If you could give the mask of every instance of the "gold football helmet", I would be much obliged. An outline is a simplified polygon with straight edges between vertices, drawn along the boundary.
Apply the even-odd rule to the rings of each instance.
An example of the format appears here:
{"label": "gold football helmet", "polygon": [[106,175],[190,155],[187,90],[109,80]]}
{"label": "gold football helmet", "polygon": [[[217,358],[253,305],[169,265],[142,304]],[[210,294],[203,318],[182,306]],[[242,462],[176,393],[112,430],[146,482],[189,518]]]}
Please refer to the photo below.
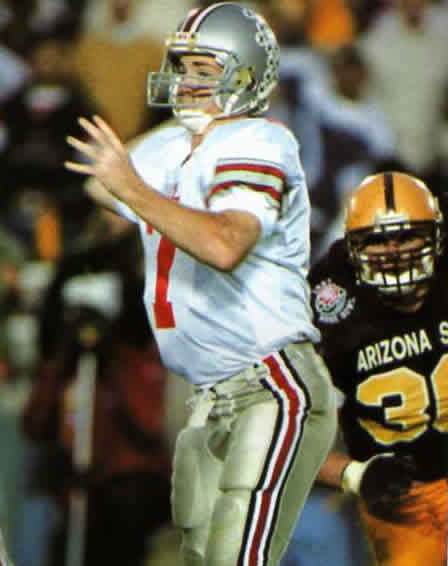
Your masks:
{"label": "gold football helmet", "polygon": [[384,296],[401,300],[411,303],[419,286],[424,285],[433,277],[436,261],[442,252],[443,236],[442,224],[443,220],[437,199],[421,180],[401,172],[383,172],[368,177],[357,187],[350,197],[346,207],[345,236],[350,258],[355,268],[358,282],[377,289]]}

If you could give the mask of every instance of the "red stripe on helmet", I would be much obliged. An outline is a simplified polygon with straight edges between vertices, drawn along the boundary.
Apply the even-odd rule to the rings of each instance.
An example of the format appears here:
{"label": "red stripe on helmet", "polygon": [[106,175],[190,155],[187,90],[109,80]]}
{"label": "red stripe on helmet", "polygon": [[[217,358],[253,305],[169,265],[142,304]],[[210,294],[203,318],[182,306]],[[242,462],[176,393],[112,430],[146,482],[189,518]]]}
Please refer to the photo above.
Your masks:
{"label": "red stripe on helmet", "polygon": [[230,2],[222,2],[217,4],[213,4],[205,8],[200,8],[192,10],[188,15],[184,23],[179,31],[190,32],[195,32],[198,28],[201,23],[209,13],[226,4],[230,4]]}
{"label": "red stripe on helmet", "polygon": [[182,24],[179,30],[180,31],[186,32],[190,32],[194,24],[198,17],[205,9],[206,8],[195,8],[188,13],[186,18]]}

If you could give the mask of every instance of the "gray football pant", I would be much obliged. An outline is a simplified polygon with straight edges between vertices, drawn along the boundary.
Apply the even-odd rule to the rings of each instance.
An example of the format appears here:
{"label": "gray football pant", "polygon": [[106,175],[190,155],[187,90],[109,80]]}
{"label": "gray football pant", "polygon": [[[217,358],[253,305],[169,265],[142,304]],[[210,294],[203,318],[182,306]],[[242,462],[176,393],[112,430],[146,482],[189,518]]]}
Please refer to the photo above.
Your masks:
{"label": "gray football pant", "polygon": [[333,443],[337,427],[336,403],[327,368],[310,343],[289,344],[285,349],[266,358],[262,363],[207,390],[198,390],[195,395],[193,412],[187,425],[177,438],[174,461],[172,505],[174,523],[182,530],[181,563],[186,566],[277,566],[284,551],[317,473]]}

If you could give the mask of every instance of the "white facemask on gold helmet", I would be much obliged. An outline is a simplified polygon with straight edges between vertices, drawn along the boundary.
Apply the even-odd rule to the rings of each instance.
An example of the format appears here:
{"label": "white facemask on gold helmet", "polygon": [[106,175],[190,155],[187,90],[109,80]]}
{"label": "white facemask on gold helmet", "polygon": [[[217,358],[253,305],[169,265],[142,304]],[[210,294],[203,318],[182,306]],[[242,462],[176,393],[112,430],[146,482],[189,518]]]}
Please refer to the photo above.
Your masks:
{"label": "white facemask on gold helmet", "polygon": [[[427,283],[433,277],[436,262],[442,251],[443,232],[442,227],[443,220],[437,200],[423,182],[416,178],[400,172],[383,172],[366,178],[350,197],[346,208],[345,237],[351,261],[356,271],[358,282],[376,289],[386,298],[411,302],[418,287]],[[419,245],[406,249],[405,241],[419,241]],[[375,252],[366,250],[367,245],[371,251],[376,245],[381,244],[385,251]],[[394,241],[397,248],[387,247],[387,242]]]}

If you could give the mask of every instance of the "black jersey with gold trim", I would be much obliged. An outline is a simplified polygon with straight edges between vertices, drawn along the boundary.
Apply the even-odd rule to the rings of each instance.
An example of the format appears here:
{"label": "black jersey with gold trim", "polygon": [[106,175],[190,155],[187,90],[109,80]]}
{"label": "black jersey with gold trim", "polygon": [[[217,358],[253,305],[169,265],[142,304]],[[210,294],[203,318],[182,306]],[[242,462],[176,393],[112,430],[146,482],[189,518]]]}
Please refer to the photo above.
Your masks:
{"label": "black jersey with gold trim", "polygon": [[433,281],[424,304],[415,314],[405,314],[385,304],[374,290],[358,285],[343,240],[336,241],[326,255],[311,270],[312,303],[316,323],[322,333],[321,348],[335,384],[345,395],[345,402],[341,410],[341,425],[350,455],[355,459],[364,460],[379,452],[412,453],[417,463],[419,479],[426,480],[448,476],[448,259],[446,255],[441,258]]}

